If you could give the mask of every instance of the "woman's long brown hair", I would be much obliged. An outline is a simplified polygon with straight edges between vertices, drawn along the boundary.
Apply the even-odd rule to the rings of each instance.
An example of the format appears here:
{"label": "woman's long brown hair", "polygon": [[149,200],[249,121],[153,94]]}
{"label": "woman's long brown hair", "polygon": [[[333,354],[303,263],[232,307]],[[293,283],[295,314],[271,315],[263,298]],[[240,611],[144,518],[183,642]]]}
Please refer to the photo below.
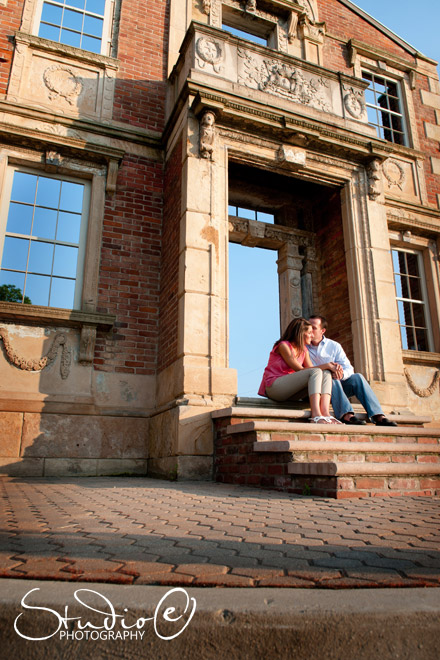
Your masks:
{"label": "woman's long brown hair", "polygon": [[311,326],[310,322],[304,318],[300,317],[294,319],[291,321],[282,335],[275,343],[273,347],[274,349],[281,341],[289,341],[300,354],[306,349],[305,335],[307,328]]}

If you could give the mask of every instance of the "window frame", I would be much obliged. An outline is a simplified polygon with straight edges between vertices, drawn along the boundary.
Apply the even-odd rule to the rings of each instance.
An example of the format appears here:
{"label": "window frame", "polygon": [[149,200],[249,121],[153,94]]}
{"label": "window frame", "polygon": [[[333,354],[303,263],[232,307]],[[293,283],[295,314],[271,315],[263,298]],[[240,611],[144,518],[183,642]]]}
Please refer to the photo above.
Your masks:
{"label": "window frame", "polygon": [[403,135],[403,144],[380,136],[379,129],[382,129],[383,132],[390,131],[392,135],[397,131],[391,127],[386,127],[383,123],[377,124],[369,122],[369,125],[374,127],[377,133],[377,138],[394,145],[408,147],[410,146],[410,137],[408,127],[409,123],[403,91],[403,79],[389,75],[388,71],[384,72],[380,70],[373,70],[363,66],[361,68],[361,75],[363,80],[367,81],[364,74],[372,77],[371,84],[367,89],[376,93],[374,82],[374,78],[382,78],[385,82],[389,82],[396,85],[397,93],[397,98],[400,112],[396,112],[386,108],[381,108],[377,105],[371,105],[366,101],[366,107],[375,109],[377,117],[381,112],[390,117],[395,116],[400,117],[402,124],[402,131],[398,133]]}
{"label": "window frame", "polygon": [[[410,351],[418,353],[434,352],[434,344],[430,304],[425,268],[425,261],[423,253],[420,249],[416,249],[412,247],[397,245],[391,245],[391,256],[397,311],[397,320],[399,327],[399,333],[402,341],[402,328],[408,327],[413,330],[419,326],[411,325],[401,325],[398,304],[400,302],[407,302],[414,304],[423,305],[426,328],[426,336],[428,347],[426,351],[413,348],[405,348],[402,342],[402,351]],[[421,299],[409,298],[398,295],[396,279],[396,271],[394,267],[393,252],[397,252],[415,255],[417,260],[418,277],[420,282],[421,295]]]}
{"label": "window frame", "polygon": [[[68,307],[63,309],[80,310],[82,305],[82,297],[84,277],[84,270],[87,238],[91,196],[91,182],[87,179],[65,174],[47,172],[43,170],[15,164],[9,164],[6,171],[3,186],[3,192],[0,207],[0,268],[2,261],[5,238],[9,235],[19,238],[24,235],[7,232],[7,226],[14,176],[16,172],[32,175],[43,176],[47,178],[75,183],[80,183],[84,185],[84,192],[81,215],[80,234],[78,244],[78,254],[75,279],[74,300],[72,308]],[[39,238],[38,242],[57,244],[56,240],[44,239]],[[60,309],[57,307],[49,304],[36,306]],[[26,266],[25,279],[29,270]],[[37,240],[30,235],[29,240]],[[54,276],[50,274],[51,281]]]}
{"label": "window frame", "polygon": [[[103,27],[100,53],[67,44],[61,41],[55,41],[42,36],[38,38],[49,40],[62,46],[65,45],[87,53],[91,53],[95,55],[111,56],[112,46],[112,32],[115,2],[115,0],[105,0],[105,10],[103,18]],[[39,32],[44,3],[51,0],[33,0],[36,4],[31,32],[34,36],[39,36]],[[55,2],[59,2],[61,0],[55,0]]]}

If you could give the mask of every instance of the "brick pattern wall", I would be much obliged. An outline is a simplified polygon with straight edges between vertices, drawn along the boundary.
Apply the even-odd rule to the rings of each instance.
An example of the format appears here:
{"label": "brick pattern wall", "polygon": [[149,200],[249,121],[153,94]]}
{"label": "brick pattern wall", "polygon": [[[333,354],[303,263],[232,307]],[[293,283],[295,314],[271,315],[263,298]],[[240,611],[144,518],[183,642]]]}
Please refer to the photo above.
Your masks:
{"label": "brick pattern wall", "polygon": [[118,57],[121,63],[116,82],[114,112],[114,119],[138,127],[161,132],[164,126],[165,97],[166,89],[166,69],[168,42],[169,3],[165,0],[136,0],[136,2],[123,2],[122,5],[118,44]]}
{"label": "brick pattern wall", "polygon": [[[395,42],[336,0],[319,0],[319,19],[326,22],[327,33],[332,36],[326,38],[324,49],[324,65],[329,68],[353,75],[353,69],[350,65],[346,45],[336,39],[330,38],[333,36],[345,42],[352,38],[385,50],[392,54],[404,59],[413,64],[415,63],[414,57]],[[429,156],[439,157],[439,141],[426,137],[424,122],[437,124],[434,110],[424,105],[421,98],[421,90],[429,90],[429,84],[427,76],[418,74],[416,80],[416,88],[413,93],[413,98],[417,120],[416,129],[420,142],[420,149]],[[440,189],[440,176],[433,172],[430,158],[427,158],[424,163],[429,204],[437,207],[438,203],[437,195]]]}
{"label": "brick pattern wall", "polygon": [[314,312],[327,317],[329,323],[328,336],[341,344],[350,360],[353,361],[353,344],[349,303],[349,295],[341,212],[341,203],[339,193],[335,193],[326,204],[325,212],[317,232],[317,243],[319,259],[319,268],[321,275],[321,285],[319,293],[319,309]]}
{"label": "brick pattern wall", "polygon": [[98,333],[95,355],[95,369],[145,375],[155,373],[159,316],[159,293],[163,183],[163,164],[151,162],[137,156],[129,156],[124,159],[118,178],[116,195],[107,197],[103,233],[99,287],[99,311],[116,315],[117,321],[111,336]]}
{"label": "brick pattern wall", "polygon": [[160,302],[160,349],[158,367],[160,372],[170,365],[177,357],[178,345],[178,293],[179,259],[180,219],[182,175],[182,139],[176,145],[166,165],[165,172],[165,192],[163,230],[162,241],[163,239],[161,275]]}
{"label": "brick pattern wall", "polygon": [[8,0],[6,5],[0,4],[0,99],[6,92],[9,79],[13,52],[13,44],[11,38],[20,27],[22,12],[23,2],[18,0]]}
{"label": "brick pattern wall", "polygon": [[[437,125],[440,118],[433,107],[423,104],[422,91],[431,92],[428,77],[418,74],[417,77],[417,89],[414,95],[414,99],[415,113],[417,121],[417,127],[420,143],[420,149],[425,153],[427,157],[424,162],[426,183],[428,198],[428,203],[437,206],[439,205],[438,196],[440,192],[440,175],[433,172],[433,166],[430,156],[434,158],[439,158],[439,140],[426,137],[425,125],[429,124],[433,125]],[[440,136],[440,130],[438,135]]]}
{"label": "brick pattern wall", "polygon": [[[319,0],[319,20],[325,21],[328,33],[346,42],[350,39],[355,39],[374,46],[384,49],[393,54],[414,63],[414,58],[399,45],[337,0]],[[344,44],[327,38],[324,53],[324,65],[329,68],[333,68],[348,73],[352,73],[352,69],[349,65],[347,49]]]}

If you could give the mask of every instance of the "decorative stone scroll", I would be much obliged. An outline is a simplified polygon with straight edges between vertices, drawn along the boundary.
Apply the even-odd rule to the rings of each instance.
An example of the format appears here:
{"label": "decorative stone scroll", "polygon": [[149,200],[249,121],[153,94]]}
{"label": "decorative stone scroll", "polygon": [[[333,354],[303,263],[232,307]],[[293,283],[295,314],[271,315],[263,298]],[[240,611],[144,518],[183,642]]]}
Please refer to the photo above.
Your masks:
{"label": "decorative stone scroll", "polygon": [[46,68],[43,74],[43,81],[49,92],[49,99],[52,100],[62,97],[71,105],[74,105],[83,88],[82,82],[80,80],[69,67],[59,64]]}
{"label": "decorative stone scroll", "polygon": [[223,50],[221,42],[209,37],[200,37],[196,43],[196,47],[197,63],[200,68],[205,68],[206,64],[210,64],[216,73],[220,73],[222,69],[221,63],[223,59]]}
{"label": "decorative stone scroll", "polygon": [[238,55],[242,62],[241,71],[239,75],[239,82],[249,87],[255,88],[303,105],[307,105],[326,112],[332,112],[332,103],[329,82],[321,77],[313,76],[307,76],[299,69],[274,59],[257,60],[254,54],[246,49],[238,48]]}
{"label": "decorative stone scroll", "polygon": [[209,16],[211,9],[211,0],[202,0],[202,12]]}
{"label": "decorative stone scroll", "polygon": [[437,370],[433,377],[432,381],[430,386],[426,388],[419,388],[414,382],[410,373],[408,369],[404,368],[404,373],[408,383],[413,392],[419,397],[424,398],[431,396],[435,392],[438,387],[440,380],[440,370]]}
{"label": "decorative stone scroll", "polygon": [[45,357],[34,359],[28,359],[18,355],[14,350],[11,344],[6,328],[0,328],[0,337],[3,342],[6,355],[9,362],[24,371],[40,372],[54,362],[58,354],[59,347],[62,346],[62,352],[60,366],[60,371],[62,379],[66,379],[70,373],[71,355],[70,347],[69,349],[65,333],[57,333],[50,349]]}
{"label": "decorative stone scroll", "polygon": [[200,122],[200,157],[208,159],[212,159],[215,137],[215,115],[213,111],[208,110],[203,115]]}

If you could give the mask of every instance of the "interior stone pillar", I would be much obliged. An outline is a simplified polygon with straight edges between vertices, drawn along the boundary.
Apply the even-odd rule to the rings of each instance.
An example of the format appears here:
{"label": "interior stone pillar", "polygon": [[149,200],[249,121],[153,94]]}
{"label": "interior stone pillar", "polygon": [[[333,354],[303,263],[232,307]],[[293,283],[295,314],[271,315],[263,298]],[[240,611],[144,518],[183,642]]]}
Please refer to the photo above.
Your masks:
{"label": "interior stone pillar", "polygon": [[293,318],[302,316],[302,310],[301,273],[303,262],[303,258],[299,253],[299,246],[291,242],[286,242],[280,249],[278,253],[279,257],[277,262],[279,279],[280,311],[280,316],[281,334],[285,330],[287,326]]}

